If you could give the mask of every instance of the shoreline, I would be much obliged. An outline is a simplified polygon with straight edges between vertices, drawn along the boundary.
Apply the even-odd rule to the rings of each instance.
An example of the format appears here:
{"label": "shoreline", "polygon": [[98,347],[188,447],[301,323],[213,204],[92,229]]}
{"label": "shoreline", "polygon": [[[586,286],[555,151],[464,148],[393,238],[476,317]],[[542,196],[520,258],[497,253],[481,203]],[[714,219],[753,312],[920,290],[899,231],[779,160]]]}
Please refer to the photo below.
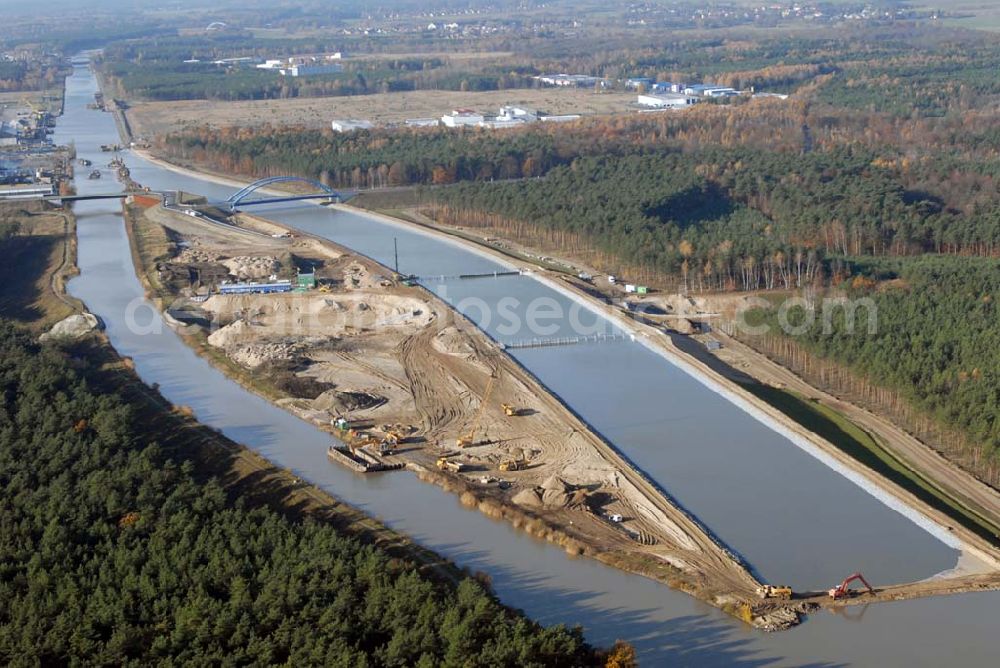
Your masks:
{"label": "shoreline", "polygon": [[[640,343],[773,430],[792,441],[794,445],[850,481],[894,511],[902,514],[939,540],[961,553],[956,566],[919,581],[886,587],[892,589],[935,582],[954,582],[946,574],[962,571],[961,577],[992,578],[990,588],[1000,588],[1000,554],[995,548],[962,527],[951,528],[947,517],[912,496],[909,492],[882,478],[842,452],[832,444],[802,427],[782,413],[716,372],[699,360],[677,349],[668,339],[659,344],[651,340],[651,334],[667,335],[659,330],[626,317],[619,311],[549,277],[548,271],[528,262],[519,263],[493,249],[428,226],[340,203],[335,208],[375,219],[405,229],[434,237],[514,269],[524,270],[534,279],[572,299],[589,310],[600,314],[635,337]],[[245,186],[247,181],[174,164],[152,155],[146,150],[133,149],[134,153],[160,167],[179,174],[237,188]],[[961,565],[970,554],[989,568],[970,575]],[[261,189],[280,194],[281,190]]]}

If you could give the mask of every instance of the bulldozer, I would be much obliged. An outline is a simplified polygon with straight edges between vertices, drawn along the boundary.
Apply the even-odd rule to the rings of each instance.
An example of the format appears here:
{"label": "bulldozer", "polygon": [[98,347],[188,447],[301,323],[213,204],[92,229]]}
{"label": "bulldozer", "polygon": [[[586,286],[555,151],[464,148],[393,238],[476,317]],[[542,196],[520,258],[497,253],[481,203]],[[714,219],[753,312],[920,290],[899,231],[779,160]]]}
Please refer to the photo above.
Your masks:
{"label": "bulldozer", "polygon": [[504,472],[521,470],[525,466],[526,462],[523,460],[515,460],[511,459],[502,461],[499,466],[499,470]]}
{"label": "bulldozer", "polygon": [[792,590],[790,586],[781,586],[766,584],[757,588],[756,592],[759,598],[764,599],[774,598],[781,599],[791,599],[793,594]]}

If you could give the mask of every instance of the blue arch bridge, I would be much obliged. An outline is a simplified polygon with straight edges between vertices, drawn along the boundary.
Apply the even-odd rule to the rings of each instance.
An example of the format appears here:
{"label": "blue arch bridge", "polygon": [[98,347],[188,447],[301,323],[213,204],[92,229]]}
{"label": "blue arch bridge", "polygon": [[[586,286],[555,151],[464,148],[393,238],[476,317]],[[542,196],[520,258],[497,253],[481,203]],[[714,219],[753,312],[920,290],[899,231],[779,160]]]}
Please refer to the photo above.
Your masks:
{"label": "blue arch bridge", "polygon": [[[261,179],[240,189],[219,205],[233,211],[240,207],[264,204],[305,200],[323,200],[327,203],[339,203],[347,200],[348,196],[329,187],[316,180],[295,176],[276,176]],[[173,203],[171,199],[172,191],[129,190],[131,191],[104,193],[93,193],[78,195],[47,194],[40,192],[9,199],[37,199],[58,202],[66,202],[107,199],[119,199],[134,194],[157,194],[164,198],[164,202],[169,205]],[[254,197],[255,192],[272,184],[298,182],[314,187],[318,190],[312,193],[266,194],[262,197]]]}
{"label": "blue arch bridge", "polygon": [[[264,204],[304,200],[320,199],[330,203],[338,203],[344,200],[342,194],[316,180],[295,176],[275,176],[261,179],[242,188],[228,198],[225,203],[230,210],[235,210],[239,207]],[[317,192],[302,194],[272,195],[266,195],[262,197],[251,197],[260,189],[276,184],[291,182],[303,183],[316,188]]]}

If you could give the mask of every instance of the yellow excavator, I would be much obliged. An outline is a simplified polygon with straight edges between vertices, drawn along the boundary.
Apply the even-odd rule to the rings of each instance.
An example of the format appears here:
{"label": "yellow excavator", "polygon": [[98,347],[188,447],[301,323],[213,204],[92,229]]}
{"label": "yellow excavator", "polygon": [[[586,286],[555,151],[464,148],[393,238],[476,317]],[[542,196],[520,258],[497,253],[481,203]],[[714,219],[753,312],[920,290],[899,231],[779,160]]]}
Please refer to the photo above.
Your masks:
{"label": "yellow excavator", "polygon": [[520,415],[520,410],[509,404],[505,403],[501,405],[501,406],[506,416],[511,417]]}
{"label": "yellow excavator", "polygon": [[470,447],[475,444],[476,435],[481,421],[482,416],[488,403],[497,377],[497,373],[493,372],[489,379],[484,393],[482,397],[471,428],[467,433],[462,435],[457,438],[456,443],[457,447],[462,448]]}

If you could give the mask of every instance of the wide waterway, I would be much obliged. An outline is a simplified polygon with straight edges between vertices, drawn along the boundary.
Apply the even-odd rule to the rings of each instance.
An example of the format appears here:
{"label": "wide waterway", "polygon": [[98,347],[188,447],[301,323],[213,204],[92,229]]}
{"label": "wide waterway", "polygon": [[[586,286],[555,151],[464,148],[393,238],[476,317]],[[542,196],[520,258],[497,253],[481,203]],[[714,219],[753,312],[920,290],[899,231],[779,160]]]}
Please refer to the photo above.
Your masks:
{"label": "wide waterway", "polygon": [[[585,624],[590,640],[605,644],[622,637],[634,643],[649,663],[734,664],[874,663],[902,665],[956,663],[951,648],[961,648],[962,664],[989,662],[994,634],[1000,627],[993,612],[1000,595],[991,593],[873,606],[865,611],[864,623],[825,612],[793,632],[768,636],[748,630],[716,610],[658,584],[582,559],[568,559],[562,551],[460,506],[454,497],[407,474],[361,478],[329,463],[324,455],[329,436],[239,387],[194,354],[142,299],[116,201],[77,203],[80,275],[69,288],[105,321],[114,347],[135,360],[138,373],[175,403],[192,406],[199,419],[463,565],[489,573],[500,598],[545,623]],[[653,352],[634,342],[513,351],[516,357],[768,578],[808,587],[828,587],[856,568],[880,583],[912,580],[953,566],[956,552]],[[391,265],[393,237],[399,240],[401,270],[427,276],[494,270],[495,262],[450,243],[352,213],[300,206],[267,210],[268,217],[323,235]],[[67,80],[66,112],[58,127],[57,141],[75,143],[79,154],[100,166],[109,159],[97,146],[118,141],[111,115],[86,109],[97,84],[84,67]],[[516,296],[520,313],[533,298],[549,298],[569,311],[568,299],[528,277],[467,281],[428,281],[427,285],[455,303],[465,300],[470,318],[482,320],[472,296],[489,305],[504,297]],[[153,189],[182,189],[224,199],[233,190],[164,170],[128,155],[134,178]],[[529,338],[535,332],[497,330],[506,323],[496,318],[483,326],[499,339]],[[109,171],[101,181],[78,180],[80,193],[118,189]]]}
{"label": "wide waterway", "polygon": [[[788,584],[799,590],[828,588],[856,570],[880,585],[918,580],[955,566],[958,552],[883,503],[640,342],[617,342],[510,350],[511,354],[747,561],[766,581]],[[613,334],[618,331],[603,317],[579,307],[569,297],[528,276],[463,279],[448,276],[510,270],[508,266],[447,240],[363,214],[300,203],[252,209],[254,213],[332,240],[392,266],[397,243],[400,271],[420,275],[424,284],[450,302],[501,342],[568,337],[577,330]],[[221,200],[233,189],[180,175],[134,158],[129,160],[135,180],[154,189],[179,188]],[[562,313],[565,317],[542,317]]]}

